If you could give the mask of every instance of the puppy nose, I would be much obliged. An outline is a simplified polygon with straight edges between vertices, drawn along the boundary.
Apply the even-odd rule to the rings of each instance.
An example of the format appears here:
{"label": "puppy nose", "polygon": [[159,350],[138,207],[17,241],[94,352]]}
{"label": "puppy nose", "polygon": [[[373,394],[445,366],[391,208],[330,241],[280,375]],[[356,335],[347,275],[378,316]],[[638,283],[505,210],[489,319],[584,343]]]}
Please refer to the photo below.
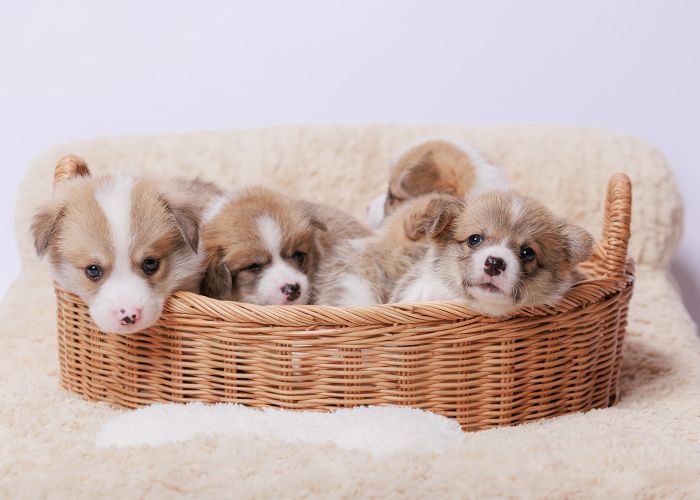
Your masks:
{"label": "puppy nose", "polygon": [[502,258],[490,256],[486,259],[484,266],[484,272],[490,276],[495,276],[499,274],[506,269],[506,263]]}
{"label": "puppy nose", "polygon": [[122,307],[114,312],[116,318],[120,323],[123,326],[135,324],[141,317],[141,308],[137,307]]}
{"label": "puppy nose", "polygon": [[281,292],[287,296],[287,300],[292,301],[297,299],[300,295],[300,287],[299,283],[287,283],[281,287]]}

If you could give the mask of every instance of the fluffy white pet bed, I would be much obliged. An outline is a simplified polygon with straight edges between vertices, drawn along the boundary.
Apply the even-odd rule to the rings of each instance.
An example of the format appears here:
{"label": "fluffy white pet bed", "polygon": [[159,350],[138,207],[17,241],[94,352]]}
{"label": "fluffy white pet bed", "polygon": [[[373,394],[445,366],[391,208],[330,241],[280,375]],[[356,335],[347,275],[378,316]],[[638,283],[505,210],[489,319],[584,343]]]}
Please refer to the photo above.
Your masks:
{"label": "fluffy white pet bed", "polygon": [[[681,233],[682,211],[680,198],[664,157],[642,140],[598,131],[563,127],[517,126],[466,128],[446,126],[355,126],[269,129],[154,137],[129,137],[88,141],[52,148],[33,164],[20,188],[16,229],[24,267],[0,307],[0,497],[205,497],[400,496],[421,497],[550,496],[662,497],[697,496],[700,491],[700,347],[695,329],[668,275],[668,263]],[[50,194],[52,167],[59,156],[71,152],[86,157],[95,173],[118,170],[167,175],[201,176],[227,186],[263,182],[315,201],[331,203],[363,217],[366,202],[384,189],[388,160],[396,150],[422,136],[446,135],[470,141],[507,172],[514,185],[599,235],[602,219],[602,200],[609,175],[616,171],[628,171],[634,183],[634,216],[631,252],[637,261],[637,282],[632,302],[622,377],[622,398],[615,407],[507,428],[462,435],[442,418],[411,411],[365,409],[319,417],[270,412],[255,412],[231,406],[207,410],[196,405],[168,411],[158,407],[124,415],[124,411],[80,399],[58,388],[53,292],[46,267],[36,260],[27,231],[33,209]],[[144,425],[162,425],[179,421],[180,434],[143,433]],[[381,440],[367,437],[387,427],[387,418],[396,423],[394,432]],[[213,418],[207,432],[201,434],[203,414]],[[130,446],[138,442],[151,442],[153,446]]]}

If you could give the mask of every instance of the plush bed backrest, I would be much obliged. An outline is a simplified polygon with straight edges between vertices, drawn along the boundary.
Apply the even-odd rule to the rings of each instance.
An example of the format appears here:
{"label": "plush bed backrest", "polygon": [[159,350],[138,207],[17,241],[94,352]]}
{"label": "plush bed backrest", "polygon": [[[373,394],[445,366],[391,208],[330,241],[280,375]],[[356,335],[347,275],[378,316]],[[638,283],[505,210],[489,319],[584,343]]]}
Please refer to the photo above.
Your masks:
{"label": "plush bed backrest", "polygon": [[364,219],[367,201],[385,190],[389,162],[398,151],[424,137],[450,137],[470,142],[507,173],[514,187],[541,200],[558,213],[581,224],[598,237],[601,231],[605,190],[610,175],[621,170],[631,175],[634,189],[633,233],[630,251],[640,265],[666,266],[680,239],[682,216],[681,199],[671,173],[663,156],[644,140],[597,130],[561,126],[517,125],[470,127],[435,125],[352,125],[273,128],[156,136],[140,136],[96,139],[53,147],[39,157],[32,165],[23,180],[18,198],[17,228],[20,251],[24,264],[35,259],[28,231],[32,213],[50,194],[53,166],[60,156],[71,152],[83,156],[95,174],[110,172],[134,172],[146,175],[198,176],[231,188],[244,184],[264,183],[289,193],[342,208]]}

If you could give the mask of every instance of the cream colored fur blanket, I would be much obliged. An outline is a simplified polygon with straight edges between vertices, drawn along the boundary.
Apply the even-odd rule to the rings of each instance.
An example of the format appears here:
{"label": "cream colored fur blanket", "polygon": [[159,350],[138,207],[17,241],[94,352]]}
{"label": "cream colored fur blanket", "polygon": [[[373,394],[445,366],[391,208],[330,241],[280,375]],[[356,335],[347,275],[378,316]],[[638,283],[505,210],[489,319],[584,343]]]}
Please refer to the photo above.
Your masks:
{"label": "cream colored fur blanket", "polygon": [[[592,130],[545,126],[466,127],[427,126],[351,126],[267,129],[165,136],[99,139],[52,148],[33,163],[20,189],[17,211],[17,237],[24,267],[0,307],[0,497],[207,497],[399,496],[414,497],[700,497],[700,344],[694,326],[668,276],[668,264],[678,242],[682,223],[681,199],[663,156],[639,139]],[[422,137],[442,135],[470,141],[494,163],[503,167],[515,187],[535,197],[599,235],[602,222],[602,202],[608,178],[615,171],[627,171],[634,184],[634,216],[631,252],[637,261],[637,279],[624,355],[621,400],[615,407],[512,427],[467,434],[462,444],[439,453],[403,452],[386,458],[329,444],[295,443],[253,436],[201,436],[185,442],[152,447],[96,448],[94,438],[105,422],[122,410],[82,400],[59,389],[52,290],[47,268],[35,258],[27,230],[33,209],[49,196],[53,164],[63,153],[84,155],[95,173],[129,171],[158,175],[200,176],[227,186],[262,182],[314,201],[331,203],[363,217],[366,203],[385,188],[389,160],[394,152]]]}

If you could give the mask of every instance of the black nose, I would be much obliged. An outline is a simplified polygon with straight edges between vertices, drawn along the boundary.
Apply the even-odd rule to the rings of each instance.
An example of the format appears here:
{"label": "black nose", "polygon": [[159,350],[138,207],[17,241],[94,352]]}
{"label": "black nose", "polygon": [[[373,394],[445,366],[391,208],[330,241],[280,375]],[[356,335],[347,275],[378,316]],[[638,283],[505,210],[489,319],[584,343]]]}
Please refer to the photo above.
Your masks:
{"label": "black nose", "polygon": [[490,256],[486,258],[484,272],[490,276],[495,276],[499,274],[506,269],[506,263],[502,258]]}
{"label": "black nose", "polygon": [[281,292],[286,295],[288,300],[292,301],[297,299],[300,295],[300,285],[297,283],[292,284],[288,283],[281,287]]}

